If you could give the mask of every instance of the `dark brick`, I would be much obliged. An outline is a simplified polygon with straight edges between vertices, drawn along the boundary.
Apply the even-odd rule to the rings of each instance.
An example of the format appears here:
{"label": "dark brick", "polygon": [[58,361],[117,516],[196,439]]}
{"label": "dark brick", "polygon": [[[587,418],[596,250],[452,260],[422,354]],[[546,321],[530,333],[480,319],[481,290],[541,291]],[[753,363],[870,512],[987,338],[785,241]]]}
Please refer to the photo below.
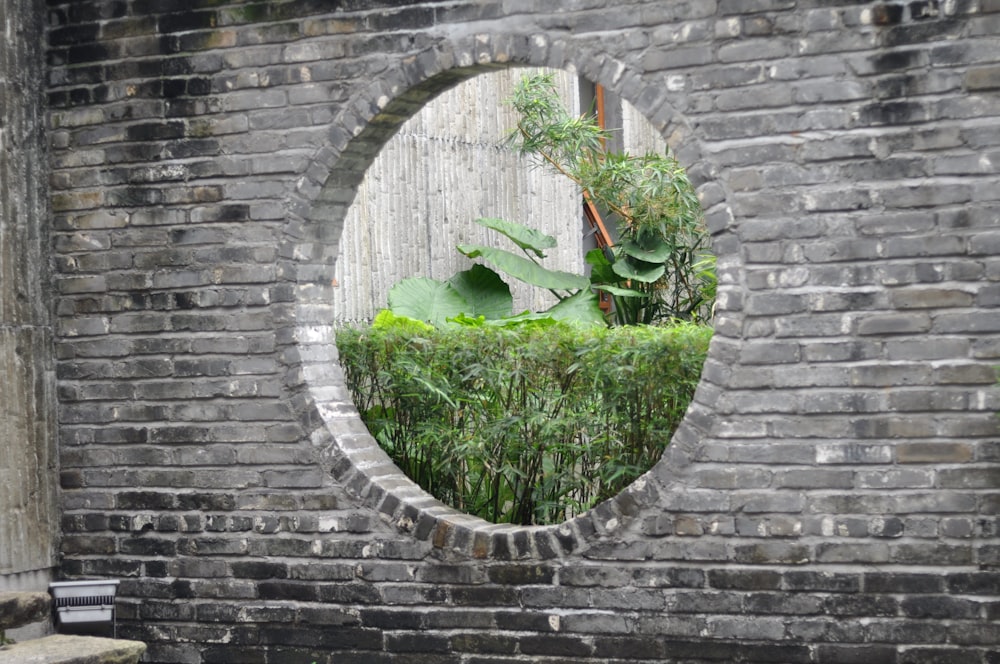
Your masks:
{"label": "dark brick", "polygon": [[517,602],[518,594],[515,589],[508,587],[500,587],[486,586],[484,587],[453,587],[450,592],[453,604],[460,606],[488,606],[492,605],[507,606]]}
{"label": "dark brick", "polygon": [[960,648],[932,647],[906,649],[900,654],[898,660],[899,664],[969,664],[979,658],[971,653],[966,649]]}
{"label": "dark brick", "polygon": [[983,572],[974,573],[952,573],[943,578],[950,592],[962,594],[981,595],[1000,595],[1000,572]]}
{"label": "dark brick", "polygon": [[405,653],[409,655],[420,653],[440,653],[449,652],[450,648],[449,639],[445,636],[429,634],[411,633],[387,634],[385,638],[385,647],[386,651]]}
{"label": "dark brick", "polygon": [[319,593],[317,587],[313,584],[292,582],[290,581],[266,581],[258,584],[258,591],[261,599],[284,600],[311,601],[317,601]]}
{"label": "dark brick", "polygon": [[165,15],[159,18],[158,23],[159,30],[164,34],[206,28],[211,28],[215,27],[218,19],[217,14],[212,11],[186,11],[178,13]]}
{"label": "dark brick", "polygon": [[897,660],[897,650],[894,646],[876,645],[836,645],[820,644],[817,649],[817,663],[822,664],[895,664]]}
{"label": "dark brick", "polygon": [[540,584],[547,585],[551,584],[554,578],[554,569],[547,566],[523,564],[519,565],[511,565],[489,566],[488,571],[488,576],[491,582],[503,585],[533,585]]}
{"label": "dark brick", "polygon": [[666,656],[677,661],[735,662],[741,660],[743,651],[740,643],[711,640],[705,641],[683,641],[667,639],[662,643]]}
{"label": "dark brick", "polygon": [[911,594],[938,593],[944,590],[945,577],[935,574],[897,573],[865,573],[864,578],[864,591],[875,593],[904,593]]}
{"label": "dark brick", "polygon": [[601,658],[612,659],[620,658],[637,659],[646,659],[662,661],[665,655],[665,650],[661,641],[642,637],[597,637],[594,641],[594,655]]}
{"label": "dark brick", "polygon": [[66,51],[66,59],[69,64],[74,65],[78,65],[90,63],[95,63],[107,59],[111,59],[120,55],[117,50],[106,44],[93,44],[88,44],[72,46]]}
{"label": "dark brick", "polygon": [[147,556],[164,556],[171,557],[176,555],[177,551],[177,546],[175,540],[165,539],[159,539],[151,537],[143,538],[132,538],[120,541],[119,550],[124,554]]}
{"label": "dark brick", "polygon": [[874,24],[882,26],[898,24],[903,20],[904,12],[904,5],[881,4],[874,7],[872,11]]}
{"label": "dark brick", "polygon": [[267,653],[258,646],[213,646],[202,651],[201,656],[203,664],[266,664]]}
{"label": "dark brick", "polygon": [[771,590],[779,588],[781,584],[781,575],[777,572],[766,570],[742,569],[744,570],[711,570],[708,574],[708,582],[711,587],[723,589],[754,590]]}
{"label": "dark brick", "polygon": [[364,609],[361,613],[361,621],[364,626],[384,629],[403,630],[419,630],[425,625],[421,614],[405,610]]}
{"label": "dark brick", "polygon": [[358,604],[380,604],[381,598],[378,589],[370,584],[352,583],[342,583],[340,584],[324,584],[319,587],[318,592],[320,601],[331,603]]}
{"label": "dark brick", "polygon": [[[500,609],[495,612],[497,625],[501,625],[508,631],[541,632],[543,633],[552,631],[552,625],[550,621],[550,615],[544,612],[512,611]],[[508,601],[507,606],[512,605]]]}
{"label": "dark brick", "polygon": [[263,644],[322,648],[326,650],[333,648],[347,650],[381,650],[382,642],[382,633],[378,630],[365,629],[347,626],[322,626],[312,629],[290,629],[286,626],[278,625],[276,626],[264,626],[259,629],[259,640]]}
{"label": "dark brick", "polygon": [[831,596],[825,599],[823,603],[825,612],[831,615],[846,616],[896,616],[899,611],[899,601],[891,596],[885,595],[851,594]]}
{"label": "dark brick", "polygon": [[177,495],[177,508],[183,510],[218,511],[232,511],[235,507],[235,496],[228,493],[224,494],[206,493],[181,493]]}
{"label": "dark brick", "polygon": [[544,635],[537,636],[526,636],[519,639],[520,651],[527,655],[576,657],[592,655],[593,648],[580,636]]}
{"label": "dark brick", "polygon": [[116,503],[119,509],[149,510],[165,510],[174,509],[176,505],[176,497],[172,493],[162,492],[124,491],[117,495]]}
{"label": "dark brick", "polygon": [[240,561],[231,564],[232,573],[234,577],[239,578],[264,579],[283,579],[288,577],[288,570],[287,565],[283,563],[260,561]]}

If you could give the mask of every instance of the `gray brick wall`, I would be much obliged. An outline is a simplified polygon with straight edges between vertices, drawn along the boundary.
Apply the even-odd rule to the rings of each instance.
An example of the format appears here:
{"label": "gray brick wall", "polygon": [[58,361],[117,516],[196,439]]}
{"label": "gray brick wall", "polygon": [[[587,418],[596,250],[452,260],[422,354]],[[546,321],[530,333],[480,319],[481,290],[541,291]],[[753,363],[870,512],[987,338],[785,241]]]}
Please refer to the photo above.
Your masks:
{"label": "gray brick wall", "polygon": [[[120,633],[149,642],[149,662],[431,662],[853,662],[986,664],[999,661],[1000,545],[996,364],[1000,363],[998,164],[1000,157],[1000,5],[995,2],[631,1],[272,2],[251,4],[135,0],[49,4],[48,72],[63,527],[63,574],[121,578]],[[703,194],[721,281],[716,334],[695,401],[662,462],[617,498],[561,526],[527,529],[486,524],[437,504],[399,474],[361,425],[342,383],[331,338],[331,277],[344,215],[367,165],[396,127],[441,89],[488,69],[519,64],[573,68],[633,103],[667,139]]]}

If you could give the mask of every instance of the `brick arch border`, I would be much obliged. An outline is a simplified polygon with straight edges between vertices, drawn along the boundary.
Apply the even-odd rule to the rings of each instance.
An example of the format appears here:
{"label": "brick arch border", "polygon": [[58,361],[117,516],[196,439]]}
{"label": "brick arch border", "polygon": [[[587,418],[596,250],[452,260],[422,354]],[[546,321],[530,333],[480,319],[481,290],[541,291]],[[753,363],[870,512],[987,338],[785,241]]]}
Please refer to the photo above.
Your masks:
{"label": "brick arch border", "polygon": [[[561,557],[586,547],[587,541],[654,506],[659,492],[654,486],[677,482],[676,472],[690,463],[702,432],[696,423],[683,421],[662,459],[652,469],[616,497],[563,524],[535,527],[493,524],[440,503],[403,474],[368,432],[342,382],[329,313],[332,290],[327,276],[332,270],[343,220],[369,165],[398,128],[437,94],[479,74],[510,66],[544,66],[574,70],[621,95],[656,123],[705,199],[706,189],[711,205],[706,211],[709,221],[732,218],[719,186],[710,181],[711,171],[685,117],[672,107],[666,93],[608,55],[581,49],[571,52],[542,33],[526,36],[484,35],[464,41],[442,43],[420,56],[406,58],[390,77],[373,83],[354,100],[334,123],[330,146],[318,152],[297,191],[287,235],[291,237],[285,254],[300,257],[286,268],[297,277],[299,295],[294,333],[299,351],[292,363],[300,362],[304,384],[298,397],[300,416],[315,443],[322,446],[322,467],[361,502],[418,539],[431,542],[438,554],[462,558],[547,559]],[[719,265],[733,264],[734,252],[723,256]]]}

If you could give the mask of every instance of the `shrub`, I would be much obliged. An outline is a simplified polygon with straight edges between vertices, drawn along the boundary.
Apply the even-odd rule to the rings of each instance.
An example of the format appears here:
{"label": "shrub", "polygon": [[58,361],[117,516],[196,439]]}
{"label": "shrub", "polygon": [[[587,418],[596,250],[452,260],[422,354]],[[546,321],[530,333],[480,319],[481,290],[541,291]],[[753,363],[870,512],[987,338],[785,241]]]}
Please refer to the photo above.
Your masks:
{"label": "shrub", "polygon": [[700,203],[684,169],[673,156],[650,153],[641,156],[607,151],[604,147],[611,134],[600,127],[594,115],[575,116],[569,113],[559,98],[551,73],[522,77],[510,101],[520,118],[508,141],[519,151],[534,158],[534,162],[573,181],[585,198],[613,217],[620,238],[612,249],[590,251],[586,258],[591,267],[591,279],[596,287],[610,294],[614,302],[614,324],[651,324],[677,319],[702,321],[711,319],[716,286],[715,261],[706,248],[708,241]]}
{"label": "shrub", "polygon": [[340,329],[336,339],[349,388],[368,428],[404,473],[436,497],[459,509],[497,523],[540,524],[561,522],[618,493],[658,460],[685,411],[699,379],[712,330],[689,322],[671,325],[610,328],[564,324],[548,319],[512,326],[445,326],[439,329],[383,311],[372,327]]}

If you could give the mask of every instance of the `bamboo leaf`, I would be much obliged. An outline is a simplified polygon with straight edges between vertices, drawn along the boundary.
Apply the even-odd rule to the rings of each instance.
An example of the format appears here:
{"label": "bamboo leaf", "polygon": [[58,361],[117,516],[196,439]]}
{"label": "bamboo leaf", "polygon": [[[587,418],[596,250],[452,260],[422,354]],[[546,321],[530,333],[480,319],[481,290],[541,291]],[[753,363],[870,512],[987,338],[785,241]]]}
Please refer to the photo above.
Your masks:
{"label": "bamboo leaf", "polygon": [[649,293],[645,293],[637,290],[619,287],[607,284],[595,284],[594,287],[599,290],[610,293],[612,295],[619,297],[649,297]]}

